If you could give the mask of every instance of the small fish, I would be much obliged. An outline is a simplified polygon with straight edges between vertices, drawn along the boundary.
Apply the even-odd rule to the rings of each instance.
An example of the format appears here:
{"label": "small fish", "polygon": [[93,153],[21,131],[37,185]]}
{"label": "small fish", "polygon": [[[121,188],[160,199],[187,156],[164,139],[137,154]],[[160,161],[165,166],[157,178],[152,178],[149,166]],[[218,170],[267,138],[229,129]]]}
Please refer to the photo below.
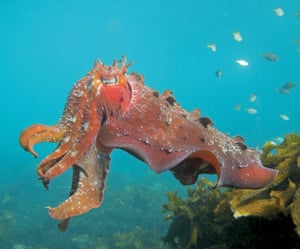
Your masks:
{"label": "small fish", "polygon": [[278,88],[276,88],[276,91],[282,94],[290,94],[291,89],[295,87],[296,85],[297,84],[290,82],[285,83],[282,87]]}
{"label": "small fish", "polygon": [[287,89],[291,89],[295,87],[296,85],[297,84],[290,82],[288,82],[286,83],[281,87]]}
{"label": "small fish", "polygon": [[278,93],[283,94],[290,94],[290,90],[282,88],[277,88],[275,89]]}
{"label": "small fish", "polygon": [[239,103],[237,104],[236,105],[234,109],[236,110],[234,111],[240,111],[241,107],[241,104]]}
{"label": "small fish", "polygon": [[267,53],[264,53],[260,55],[262,57],[269,61],[274,62],[279,60],[279,57],[275,54],[271,52]]}
{"label": "small fish", "polygon": [[282,120],[287,121],[291,120],[290,119],[289,116],[288,116],[284,114],[280,114],[279,116]]}
{"label": "small fish", "polygon": [[273,10],[277,16],[281,16],[280,17],[284,15],[284,12],[282,8],[279,7],[274,9]]}
{"label": "small fish", "polygon": [[252,93],[249,97],[249,101],[251,102],[255,102],[257,98],[258,93],[257,95],[257,93]]}
{"label": "small fish", "polygon": [[280,137],[275,137],[277,138],[273,138],[271,142],[272,142],[276,145],[281,144],[284,140],[284,138]]}
{"label": "small fish", "polygon": [[240,65],[240,66],[244,66],[245,67],[249,65],[249,64],[246,60],[242,59],[238,59],[240,60],[236,60],[236,63]]}
{"label": "small fish", "polygon": [[233,35],[233,39],[236,41],[241,42],[243,39],[240,33],[241,32],[233,32],[232,35]]}
{"label": "small fish", "polygon": [[215,73],[218,79],[221,79],[222,73],[222,72],[219,68]]}
{"label": "small fish", "polygon": [[208,43],[207,45],[207,49],[208,47],[212,52],[216,52],[217,50],[217,48],[215,44],[213,43]]}
{"label": "small fish", "polygon": [[296,12],[296,17],[300,17],[300,12]]}
{"label": "small fish", "polygon": [[246,108],[245,110],[248,114],[252,114],[253,115],[258,113],[257,109],[253,108]]}

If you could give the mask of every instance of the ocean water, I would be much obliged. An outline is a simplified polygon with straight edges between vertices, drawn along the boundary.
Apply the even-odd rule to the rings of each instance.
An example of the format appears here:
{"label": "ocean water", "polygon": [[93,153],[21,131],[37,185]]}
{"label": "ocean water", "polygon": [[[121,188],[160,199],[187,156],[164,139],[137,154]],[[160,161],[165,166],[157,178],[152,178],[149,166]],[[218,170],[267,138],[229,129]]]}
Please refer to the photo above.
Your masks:
{"label": "ocean water", "polygon": [[[149,244],[159,240],[166,233],[168,224],[163,220],[162,205],[166,200],[165,192],[172,190],[184,193],[185,188],[178,183],[169,172],[158,175],[153,172],[143,163],[123,152],[117,151],[112,154],[111,170],[103,206],[72,220],[67,233],[60,233],[56,226],[57,222],[49,217],[44,207],[56,205],[66,198],[69,192],[71,173],[67,173],[51,182],[49,191],[44,190],[36,175],[36,167],[41,159],[53,150],[53,144],[43,144],[35,146],[40,155],[37,160],[20,148],[18,141],[19,133],[26,127],[34,123],[55,124],[60,117],[69,92],[75,82],[84,76],[92,67],[95,60],[100,59],[108,66],[115,59],[120,59],[123,54],[134,63],[128,71],[143,74],[147,85],[161,92],[165,89],[171,89],[181,106],[190,111],[200,107],[201,115],[210,117],[218,129],[231,135],[242,135],[249,146],[260,148],[265,142],[295,131],[299,132],[300,115],[299,110],[300,88],[300,1],[269,0],[265,1],[211,0],[163,1],[153,0],[149,1],[127,0],[106,1],[96,0],[28,1],[12,0],[0,2],[0,75],[1,111],[0,208],[0,247],[18,249],[49,248],[122,248],[116,242],[122,234],[128,239],[130,232],[140,229],[154,239]],[[287,82],[297,84],[288,94],[281,94],[277,90]],[[275,53],[280,60],[270,61],[261,56],[265,53]],[[235,40],[232,32],[240,32],[243,41]],[[285,14],[279,17],[273,9],[281,7]],[[249,66],[239,65],[235,60],[246,60]],[[249,101],[249,96],[254,93],[258,95],[254,102]],[[212,51],[208,44],[216,46],[216,52]],[[248,113],[250,108],[256,109],[256,114]],[[217,69],[221,71],[221,77],[216,76]],[[145,245],[135,248],[152,248]],[[241,110],[235,109],[238,104]]]}

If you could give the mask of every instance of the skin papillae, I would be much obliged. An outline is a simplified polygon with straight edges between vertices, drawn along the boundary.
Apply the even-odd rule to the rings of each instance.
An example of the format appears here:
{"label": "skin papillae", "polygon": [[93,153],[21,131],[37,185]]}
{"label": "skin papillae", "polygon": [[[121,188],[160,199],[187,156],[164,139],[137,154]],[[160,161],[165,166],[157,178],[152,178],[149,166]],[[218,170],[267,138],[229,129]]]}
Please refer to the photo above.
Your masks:
{"label": "skin papillae", "polygon": [[64,231],[70,218],[84,213],[101,205],[110,164],[110,154],[114,148],[118,148],[126,151],[144,162],[157,172],[171,170],[176,178],[183,184],[194,184],[201,173],[212,173],[218,176],[217,186],[228,186],[240,188],[261,188],[271,183],[277,172],[262,165],[259,152],[246,146],[242,138],[238,136],[232,138],[214,128],[211,120],[206,117],[200,117],[200,111],[186,112],[176,101],[171,91],[167,90],[161,94],[145,85],[143,77],[136,73],[126,73],[131,63],[127,64],[124,56],[122,61],[114,61],[113,65],[107,66],[100,61],[96,62],[92,70],[84,77],[76,83],[70,93],[62,116],[56,125],[50,126],[35,124],[25,129],[21,134],[19,140],[22,147],[38,158],[38,154],[33,149],[35,144],[42,142],[54,142],[59,144],[55,150],[40,162],[37,172],[46,189],[50,181],[70,168],[74,169],[71,190],[69,198],[55,208],[48,207],[50,216],[61,221],[59,225],[60,229]]}

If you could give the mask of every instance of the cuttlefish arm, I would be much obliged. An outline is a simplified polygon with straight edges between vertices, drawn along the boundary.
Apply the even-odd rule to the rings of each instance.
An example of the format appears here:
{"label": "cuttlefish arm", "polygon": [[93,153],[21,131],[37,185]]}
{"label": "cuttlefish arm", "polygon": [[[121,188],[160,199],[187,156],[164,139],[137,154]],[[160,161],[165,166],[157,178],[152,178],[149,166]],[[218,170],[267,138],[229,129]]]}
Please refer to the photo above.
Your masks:
{"label": "cuttlefish arm", "polygon": [[93,144],[88,150],[83,158],[73,166],[73,176],[70,197],[55,208],[48,207],[50,216],[55,219],[61,220],[59,227],[62,232],[66,230],[68,221],[71,217],[80,215],[87,212],[91,209],[99,207],[103,201],[106,179],[108,174],[110,163],[110,154],[111,150],[106,148],[100,147],[102,146]]}
{"label": "cuttlefish arm", "polygon": [[57,142],[59,143],[57,147],[53,152],[40,162],[37,171],[45,187],[48,188],[48,185],[51,179],[61,174],[78,162],[83,156],[90,146],[94,143],[101,126],[101,111],[98,110],[99,103],[95,97],[96,93],[101,88],[101,84],[94,81],[90,73],[77,83],[73,88],[68,99],[64,112],[59,122],[55,126],[37,125],[33,125],[25,129],[20,135],[19,142],[24,149],[30,152],[36,157],[39,155],[34,151],[33,146],[38,143],[45,142]]}
{"label": "cuttlefish arm", "polygon": [[28,151],[29,152],[35,156],[33,157],[38,157],[38,154],[34,151],[33,146],[38,143],[43,142],[61,142],[65,134],[65,130],[57,125],[53,126],[49,126],[41,124],[35,124],[37,125],[33,125],[26,129],[21,133],[19,141],[24,150]]}
{"label": "cuttlefish arm", "polygon": [[[115,109],[119,113],[123,112],[129,103],[128,85],[126,84],[125,77],[129,65],[125,59],[119,69],[119,63],[115,62],[113,66],[107,67],[99,61],[96,62],[94,68],[82,79],[75,84],[71,91],[63,114],[59,122],[55,126],[37,125],[33,125],[25,129],[20,135],[19,141],[22,147],[37,157],[38,155],[33,148],[35,144],[43,142],[58,142],[58,146],[53,152],[40,162],[37,172],[46,189],[51,179],[63,173],[68,169],[73,167],[73,177],[71,190],[69,198],[55,208],[48,207],[50,216],[61,221],[59,227],[63,232],[67,227],[68,221],[71,217],[82,214],[101,205],[105,188],[105,182],[110,163],[109,155],[112,149],[102,145],[98,138],[103,125],[108,122],[109,117]],[[122,99],[122,104],[114,103],[115,99],[119,100]],[[113,102],[110,104],[104,97]]]}

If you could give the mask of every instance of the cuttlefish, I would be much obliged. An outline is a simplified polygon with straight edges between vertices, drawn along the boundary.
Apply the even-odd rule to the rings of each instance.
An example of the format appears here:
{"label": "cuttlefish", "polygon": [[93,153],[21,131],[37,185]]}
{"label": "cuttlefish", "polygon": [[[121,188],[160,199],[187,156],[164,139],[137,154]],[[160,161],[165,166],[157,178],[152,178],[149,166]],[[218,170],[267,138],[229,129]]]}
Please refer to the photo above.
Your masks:
{"label": "cuttlefish", "polygon": [[277,172],[262,165],[259,152],[246,146],[241,136],[230,137],[214,128],[211,120],[206,117],[201,117],[199,110],[189,112],[180,107],[169,89],[162,94],[146,86],[143,77],[136,73],[128,73],[128,69],[131,63],[127,64],[125,56],[122,61],[114,62],[111,67],[104,65],[101,61],[97,61],[91,71],[74,85],[68,98],[63,114],[58,123],[52,126],[37,124],[30,126],[21,133],[19,141],[23,148],[38,157],[33,148],[35,144],[42,142],[53,142],[58,144],[55,150],[39,163],[37,172],[46,189],[52,179],[69,169],[73,168],[73,176],[70,197],[56,207],[48,207],[50,216],[61,221],[59,228],[64,231],[70,218],[87,212],[91,209],[99,207],[103,201],[106,180],[110,164],[110,155],[113,149],[122,149],[144,162],[157,172],[171,170],[176,178],[184,185],[195,183],[199,174],[206,173],[217,174],[218,178],[216,186],[228,186],[240,188],[261,188],[271,183]]}

